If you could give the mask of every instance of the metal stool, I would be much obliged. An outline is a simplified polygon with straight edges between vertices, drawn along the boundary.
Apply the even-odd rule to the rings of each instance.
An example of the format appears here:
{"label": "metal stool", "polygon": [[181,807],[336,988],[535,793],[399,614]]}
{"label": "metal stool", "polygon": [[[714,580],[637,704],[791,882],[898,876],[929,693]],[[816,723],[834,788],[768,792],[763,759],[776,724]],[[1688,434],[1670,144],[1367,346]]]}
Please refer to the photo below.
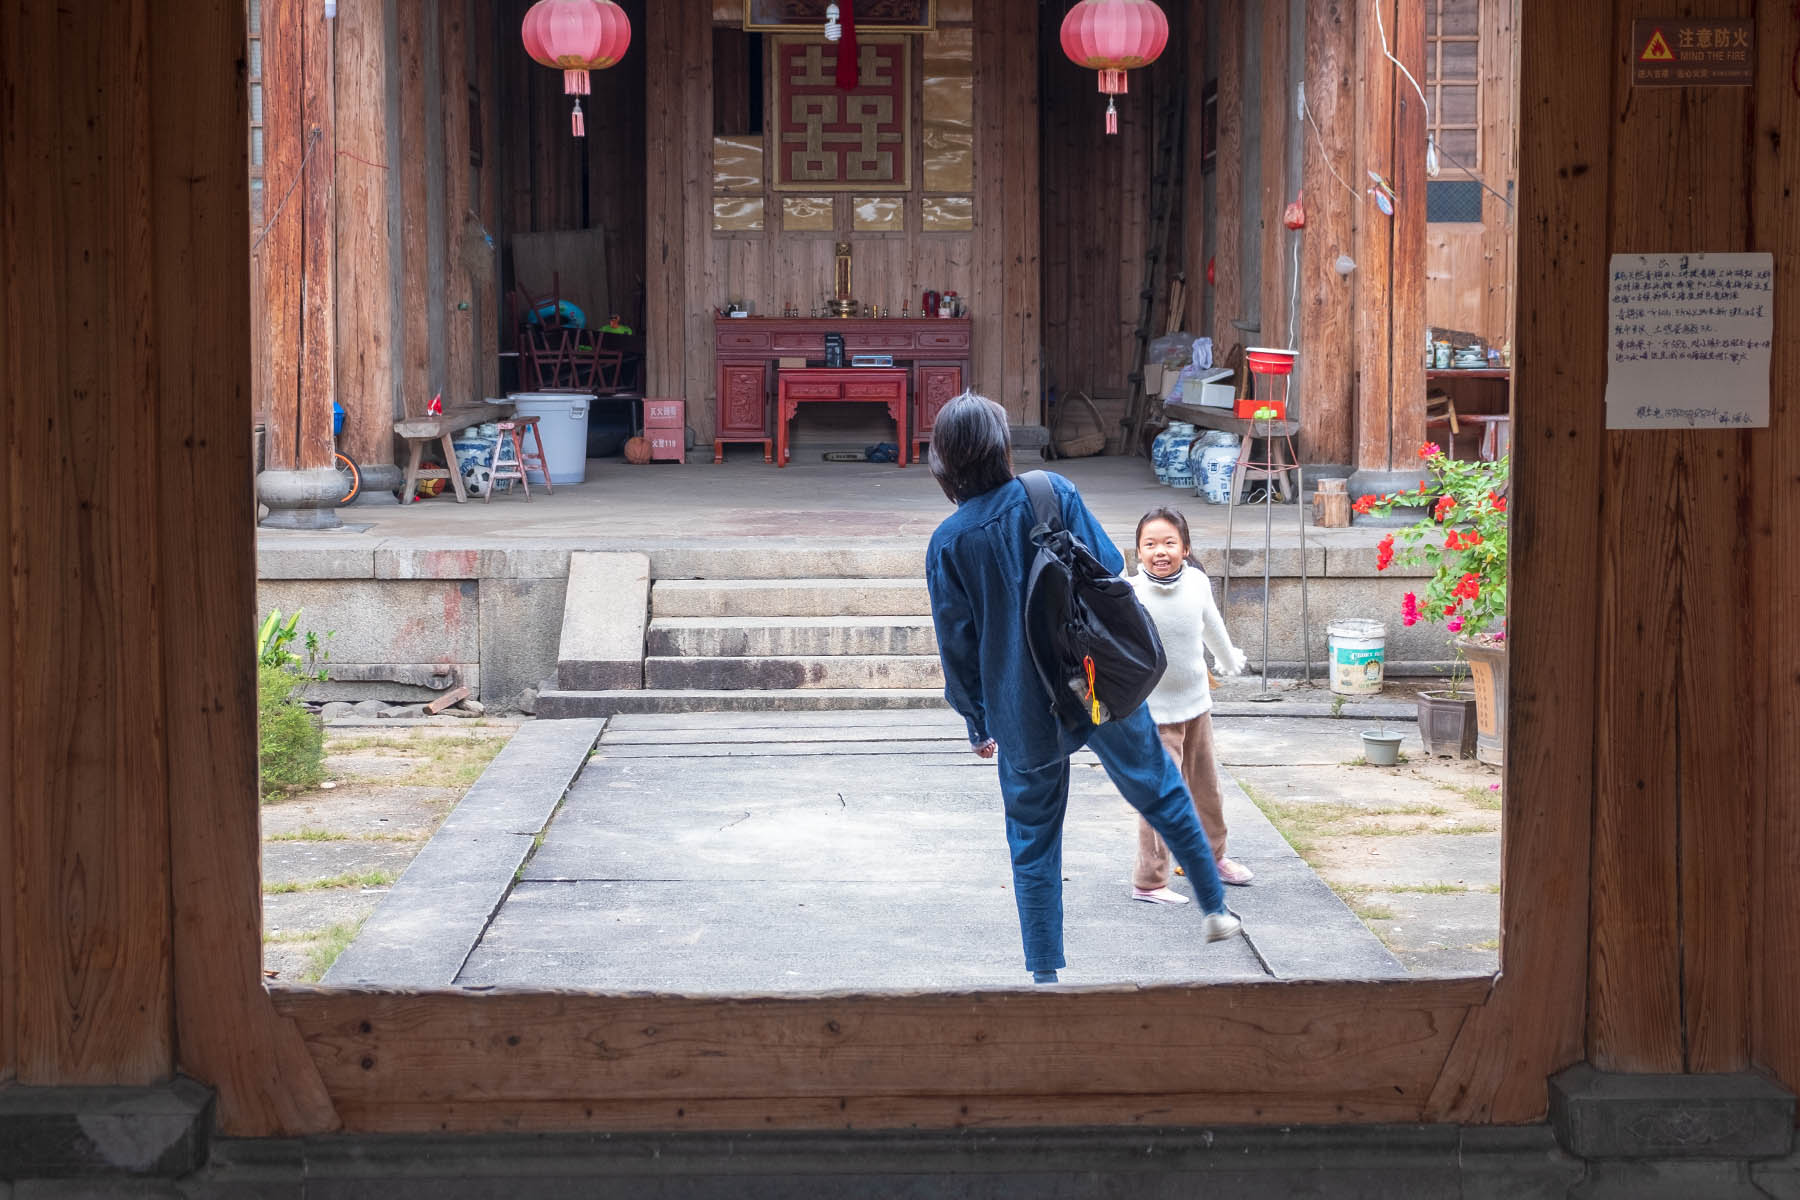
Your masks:
{"label": "metal stool", "polygon": [[[498,423],[499,434],[495,442],[490,468],[490,478],[484,502],[491,502],[492,495],[502,481],[518,480],[523,487],[526,499],[530,501],[530,487],[526,472],[533,469],[540,474],[547,494],[554,494],[538,428],[539,416],[513,416]],[[527,451],[525,443],[525,436],[528,432],[535,450]],[[513,455],[504,461],[502,451],[510,444]]]}

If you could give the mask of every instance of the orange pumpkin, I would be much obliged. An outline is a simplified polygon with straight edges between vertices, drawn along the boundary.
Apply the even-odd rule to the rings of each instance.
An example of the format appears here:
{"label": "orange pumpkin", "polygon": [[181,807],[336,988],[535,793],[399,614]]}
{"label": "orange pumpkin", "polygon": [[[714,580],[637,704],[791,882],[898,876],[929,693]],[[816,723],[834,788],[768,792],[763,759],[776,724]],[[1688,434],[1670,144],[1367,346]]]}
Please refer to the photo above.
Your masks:
{"label": "orange pumpkin", "polygon": [[639,436],[634,436],[625,443],[624,450],[625,459],[630,463],[642,465],[649,462],[651,457],[651,447],[649,442],[646,438]]}

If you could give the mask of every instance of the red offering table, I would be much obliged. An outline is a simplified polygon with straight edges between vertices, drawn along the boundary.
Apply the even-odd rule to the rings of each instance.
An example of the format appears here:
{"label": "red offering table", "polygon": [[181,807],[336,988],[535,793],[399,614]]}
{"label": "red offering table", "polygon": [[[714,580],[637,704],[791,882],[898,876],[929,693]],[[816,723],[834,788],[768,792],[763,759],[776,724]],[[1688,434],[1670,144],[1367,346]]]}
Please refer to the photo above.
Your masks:
{"label": "red offering table", "polygon": [[899,467],[905,467],[908,462],[908,441],[906,435],[906,416],[908,371],[902,368],[808,368],[778,370],[777,375],[777,465],[784,468],[789,460],[788,427],[800,404],[808,402],[851,402],[884,404],[895,423]]}

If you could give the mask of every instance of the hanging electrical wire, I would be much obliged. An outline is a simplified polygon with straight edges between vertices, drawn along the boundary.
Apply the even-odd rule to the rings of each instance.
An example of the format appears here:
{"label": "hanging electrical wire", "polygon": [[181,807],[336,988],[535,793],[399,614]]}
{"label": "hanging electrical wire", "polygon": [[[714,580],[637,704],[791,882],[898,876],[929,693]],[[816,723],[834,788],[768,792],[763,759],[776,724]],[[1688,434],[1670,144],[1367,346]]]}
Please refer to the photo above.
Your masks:
{"label": "hanging electrical wire", "polygon": [[1334,178],[1349,192],[1354,200],[1360,204],[1362,197],[1360,193],[1348,183],[1332,162],[1319,127],[1306,100],[1304,84],[1299,89],[1299,107],[1302,115],[1313,129],[1319,149],[1321,159]]}

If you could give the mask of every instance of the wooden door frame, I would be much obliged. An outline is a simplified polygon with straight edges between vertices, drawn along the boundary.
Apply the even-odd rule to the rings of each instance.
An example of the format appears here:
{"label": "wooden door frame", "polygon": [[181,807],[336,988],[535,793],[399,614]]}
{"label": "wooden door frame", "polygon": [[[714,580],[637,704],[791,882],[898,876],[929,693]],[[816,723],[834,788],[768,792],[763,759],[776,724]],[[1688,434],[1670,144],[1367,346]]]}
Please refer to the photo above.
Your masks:
{"label": "wooden door frame", "polygon": [[[174,1009],[179,1067],[218,1088],[222,1129],[236,1136],[330,1131],[788,1129],[1023,1125],[1533,1121],[1546,1111],[1546,1076],[1583,1057],[1587,954],[1600,436],[1589,416],[1602,387],[1605,279],[1607,169],[1558,171],[1570,147],[1607,145],[1607,72],[1577,69],[1606,42],[1610,9],[1527,0],[1521,87],[1520,289],[1540,302],[1519,318],[1510,730],[1502,875],[1502,972],[1490,979],[1234,984],[1136,989],[716,998],[539,991],[421,993],[265,986],[261,974],[252,687],[238,632],[253,604],[255,557],[251,521],[176,524],[211,505],[247,516],[248,320],[158,326],[166,393],[194,397],[166,437],[189,491],[161,517],[163,570],[172,594],[197,595],[192,634],[165,650],[170,714],[182,695],[221,695],[227,702],[171,720],[169,777]],[[208,188],[234,230],[244,226],[242,129],[211,130],[195,109],[210,92],[182,84],[229,70],[217,43],[158,36],[150,51],[158,225],[170,250],[159,312],[239,313],[248,264],[243,238],[207,238],[190,216]],[[203,247],[218,272],[177,272],[183,249]]]}

